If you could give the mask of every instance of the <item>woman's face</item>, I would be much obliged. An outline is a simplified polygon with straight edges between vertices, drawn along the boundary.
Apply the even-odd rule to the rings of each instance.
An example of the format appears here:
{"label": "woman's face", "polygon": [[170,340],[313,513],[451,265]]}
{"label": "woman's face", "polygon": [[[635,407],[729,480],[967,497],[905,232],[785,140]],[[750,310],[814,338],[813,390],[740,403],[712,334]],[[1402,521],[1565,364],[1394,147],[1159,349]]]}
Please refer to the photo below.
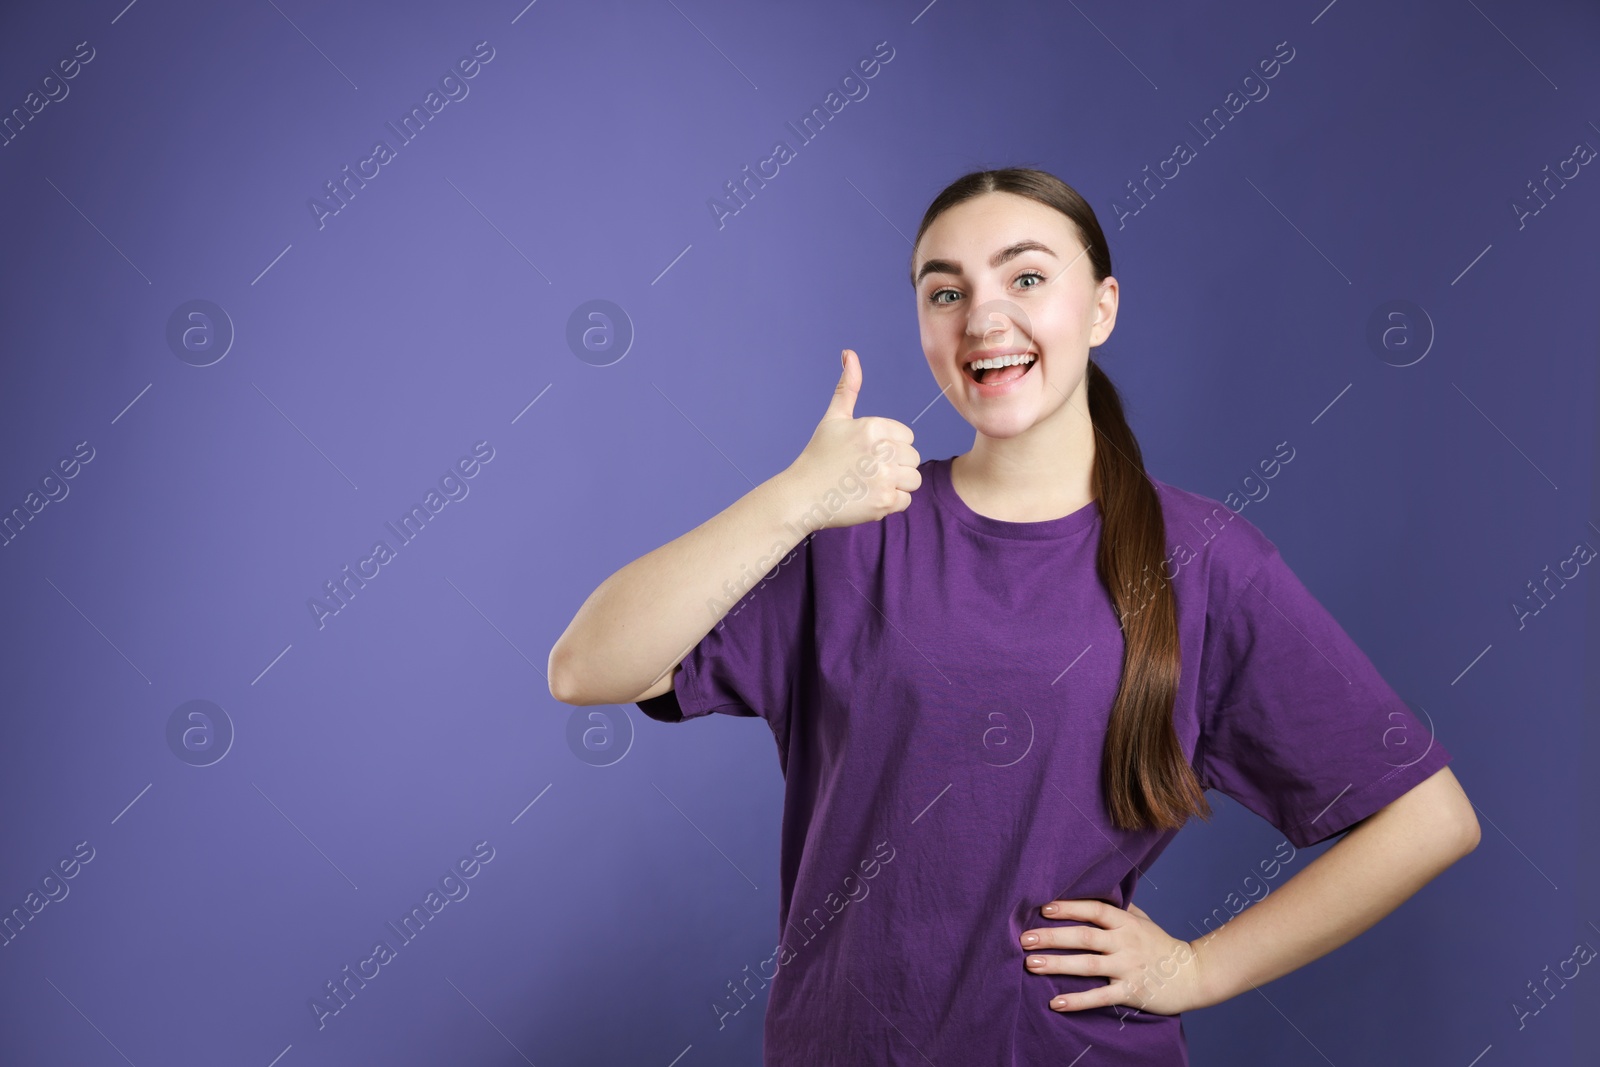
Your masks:
{"label": "woman's face", "polygon": [[[1097,284],[1083,243],[1072,220],[1053,208],[1016,194],[993,191],[944,211],[926,230],[914,254],[917,313],[923,351],[936,380],[963,418],[982,434],[996,438],[1013,437],[1054,416],[1070,419],[1088,415],[1083,386],[1089,351],[1110,336],[1117,308],[1117,282],[1112,276]],[[983,354],[1032,353],[1035,358],[1019,378],[995,383],[996,370],[986,371],[987,383],[980,384],[966,366]],[[1080,416],[1064,411],[1070,397]]]}

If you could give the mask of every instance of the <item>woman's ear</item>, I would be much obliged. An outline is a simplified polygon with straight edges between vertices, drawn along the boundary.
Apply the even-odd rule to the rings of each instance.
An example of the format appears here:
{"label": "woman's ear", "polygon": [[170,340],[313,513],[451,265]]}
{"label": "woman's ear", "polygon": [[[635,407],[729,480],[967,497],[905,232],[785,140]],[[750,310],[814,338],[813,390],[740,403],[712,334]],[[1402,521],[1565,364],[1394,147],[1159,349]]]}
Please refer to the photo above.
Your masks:
{"label": "woman's ear", "polygon": [[1114,328],[1117,306],[1118,286],[1114,277],[1109,276],[1098,286],[1094,317],[1091,327],[1090,346],[1095,347],[1104,342]]}

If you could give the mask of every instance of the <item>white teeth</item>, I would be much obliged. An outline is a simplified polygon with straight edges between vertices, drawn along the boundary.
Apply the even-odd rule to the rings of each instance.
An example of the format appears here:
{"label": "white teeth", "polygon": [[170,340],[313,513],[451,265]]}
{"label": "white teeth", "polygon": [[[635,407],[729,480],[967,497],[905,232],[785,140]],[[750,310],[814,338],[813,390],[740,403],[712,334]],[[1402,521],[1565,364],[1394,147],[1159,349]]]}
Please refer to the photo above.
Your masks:
{"label": "white teeth", "polygon": [[968,364],[968,368],[973,370],[1000,367],[1022,363],[1031,363],[1037,358],[1031,353],[1025,353],[994,358],[976,360]]}

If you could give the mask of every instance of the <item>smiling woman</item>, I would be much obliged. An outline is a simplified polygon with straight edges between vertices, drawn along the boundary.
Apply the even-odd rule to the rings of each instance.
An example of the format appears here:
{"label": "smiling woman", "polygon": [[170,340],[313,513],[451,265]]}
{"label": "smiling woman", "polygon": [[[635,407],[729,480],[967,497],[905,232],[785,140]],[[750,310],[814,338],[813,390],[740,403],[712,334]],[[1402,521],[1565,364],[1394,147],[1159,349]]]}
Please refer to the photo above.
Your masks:
{"label": "smiling woman", "polygon": [[[1422,757],[1397,768],[1382,739],[1398,726],[1420,736],[1423,726],[1257,527],[1237,515],[1159,582],[1168,530],[1188,538],[1228,508],[1149,476],[1113,385],[1089,354],[1112,334],[1119,297],[1104,236],[1089,205],[1063,181],[1042,171],[1010,169],[963,176],[932,201],[913,244],[910,276],[923,352],[935,380],[975,435],[964,455],[922,460],[908,425],[854,412],[863,370],[850,349],[827,411],[795,463],[698,527],[620,570],[590,596],[551,653],[551,693],[577,705],[632,699],[649,715],[675,724],[720,714],[763,718],[773,733],[785,782],[779,926],[820,913],[870,841],[894,841],[895,863],[877,879],[872,903],[853,908],[772,976],[764,1024],[765,1064],[1073,1063],[1092,1047],[1096,1062],[1156,1066],[1187,1062],[1181,1014],[1246,991],[1351,939],[1476,844],[1476,824],[1437,738]],[[1205,789],[1223,792],[1276,826],[1296,849],[1349,835],[1294,876],[1295,892],[1274,892],[1197,944],[1173,938],[1131,900],[1144,872],[1192,815],[1209,816]],[[702,610],[725,578],[770,545],[794,555],[716,625]],[[806,534],[785,524],[861,459],[883,449],[863,491]],[[996,721],[1018,727],[1019,751],[995,755]]]}

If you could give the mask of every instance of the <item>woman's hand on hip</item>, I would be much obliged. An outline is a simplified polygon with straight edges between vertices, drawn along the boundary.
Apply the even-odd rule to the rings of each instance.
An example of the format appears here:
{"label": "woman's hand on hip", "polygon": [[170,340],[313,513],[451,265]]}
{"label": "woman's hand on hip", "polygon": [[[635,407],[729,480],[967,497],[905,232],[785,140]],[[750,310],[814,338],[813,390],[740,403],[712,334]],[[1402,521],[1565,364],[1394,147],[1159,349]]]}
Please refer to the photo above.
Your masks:
{"label": "woman's hand on hip", "polygon": [[[1048,1004],[1053,1010],[1066,1011],[1125,1004],[1156,1014],[1173,1015],[1201,1004],[1199,962],[1192,944],[1170,936],[1134,903],[1124,910],[1101,900],[1056,900],[1040,909],[1047,918],[1080,920],[1094,925],[1036,927],[1021,933],[1025,969],[1034,974],[1067,974],[1108,979],[1103,987],[1055,996]],[[1050,949],[1084,950],[1070,954],[1052,953]]]}

